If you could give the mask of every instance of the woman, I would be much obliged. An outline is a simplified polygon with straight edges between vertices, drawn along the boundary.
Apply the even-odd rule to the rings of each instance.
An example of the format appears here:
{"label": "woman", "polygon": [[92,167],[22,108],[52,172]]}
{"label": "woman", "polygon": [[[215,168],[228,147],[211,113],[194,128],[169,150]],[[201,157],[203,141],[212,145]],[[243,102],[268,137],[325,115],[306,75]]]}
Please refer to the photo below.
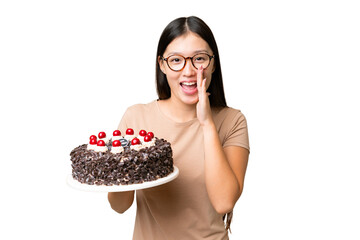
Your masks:
{"label": "woman", "polygon": [[[233,208],[242,193],[249,152],[249,146],[246,119],[240,111],[227,107],[224,94],[219,55],[216,43],[212,33],[208,26],[200,19],[196,17],[174,19],[164,30],[160,38],[157,52],[156,67],[156,82],[159,99],[148,104],[138,104],[127,109],[119,125],[120,131],[125,131],[129,126],[135,130],[145,129],[154,132],[156,136],[166,139],[172,144],[174,163],[180,170],[178,178],[166,184],[157,187],[136,191],[137,211],[133,239],[228,239],[227,229],[229,229]],[[128,192],[109,193],[108,198],[112,208],[119,213],[123,213],[132,205],[134,197],[134,191]],[[223,223],[227,215],[226,227]]]}

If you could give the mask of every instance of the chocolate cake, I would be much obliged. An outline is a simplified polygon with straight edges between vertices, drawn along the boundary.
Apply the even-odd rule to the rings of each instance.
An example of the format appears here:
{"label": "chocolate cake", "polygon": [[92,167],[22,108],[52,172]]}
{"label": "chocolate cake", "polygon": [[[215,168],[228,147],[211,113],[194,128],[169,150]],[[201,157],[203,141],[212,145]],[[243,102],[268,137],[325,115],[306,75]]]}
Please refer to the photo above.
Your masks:
{"label": "chocolate cake", "polygon": [[[104,185],[108,186],[115,185],[125,185],[141,183],[156,180],[165,177],[174,171],[171,144],[165,140],[154,137],[152,133],[146,134],[142,133],[139,137],[135,137],[133,133],[124,138],[119,136],[117,131],[118,140],[109,139],[108,141],[100,140],[94,140],[94,134],[90,138],[90,143],[81,145],[72,150],[70,154],[72,165],[72,177],[76,180],[82,183],[92,185]],[[99,133],[103,138],[104,134]],[[97,146],[93,146],[95,141]]]}

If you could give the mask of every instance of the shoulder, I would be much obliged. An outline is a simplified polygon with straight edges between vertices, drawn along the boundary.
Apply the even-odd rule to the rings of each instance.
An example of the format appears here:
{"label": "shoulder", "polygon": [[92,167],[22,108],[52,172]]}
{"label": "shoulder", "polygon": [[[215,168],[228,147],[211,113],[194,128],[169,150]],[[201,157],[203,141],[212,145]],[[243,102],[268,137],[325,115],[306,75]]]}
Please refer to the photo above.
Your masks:
{"label": "shoulder", "polygon": [[149,119],[153,119],[153,117],[156,111],[155,110],[157,106],[156,104],[156,100],[146,104],[136,104],[128,107],[123,115],[118,128],[121,131],[125,130],[129,127],[136,129],[138,128],[139,130],[145,127],[145,123],[150,124],[150,123]]}
{"label": "shoulder", "polygon": [[148,112],[152,112],[156,106],[156,100],[155,100],[145,104],[135,104],[131,106],[128,107],[125,112],[125,115],[142,115],[147,113]]}
{"label": "shoulder", "polygon": [[216,108],[212,110],[213,118],[217,126],[222,125],[225,123],[227,125],[233,125],[237,122],[242,121],[242,122],[246,122],[246,119],[244,115],[241,111],[241,110],[230,107],[226,107],[222,108]]}
{"label": "shoulder", "polygon": [[213,109],[213,117],[219,136],[221,142],[223,147],[230,146],[240,146],[249,149],[249,142],[248,137],[247,122],[245,117],[243,113],[238,109],[236,109],[229,107],[218,109]]}

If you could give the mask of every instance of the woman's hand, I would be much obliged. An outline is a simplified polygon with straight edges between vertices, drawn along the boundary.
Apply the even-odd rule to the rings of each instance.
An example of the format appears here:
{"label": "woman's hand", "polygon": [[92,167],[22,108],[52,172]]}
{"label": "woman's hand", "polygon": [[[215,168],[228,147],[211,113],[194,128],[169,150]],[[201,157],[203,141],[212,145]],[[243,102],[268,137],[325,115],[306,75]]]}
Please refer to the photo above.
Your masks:
{"label": "woman's hand", "polygon": [[108,200],[113,210],[119,213],[124,213],[132,204],[134,199],[134,195],[135,191],[126,191],[124,192],[109,192],[108,195]]}
{"label": "woman's hand", "polygon": [[201,125],[203,126],[209,124],[213,124],[213,122],[210,105],[209,99],[208,95],[209,97],[210,94],[206,92],[207,88],[206,86],[206,82],[207,80],[203,78],[203,70],[202,66],[198,69],[197,74],[197,80],[198,98],[198,102],[196,106],[197,116],[198,120],[199,120]]}

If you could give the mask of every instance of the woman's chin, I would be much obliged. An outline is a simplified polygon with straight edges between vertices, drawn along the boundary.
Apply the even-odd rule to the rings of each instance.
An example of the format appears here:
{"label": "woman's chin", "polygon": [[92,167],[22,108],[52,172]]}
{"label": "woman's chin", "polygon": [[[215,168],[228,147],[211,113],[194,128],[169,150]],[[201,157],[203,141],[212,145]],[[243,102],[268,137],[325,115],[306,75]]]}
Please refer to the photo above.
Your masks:
{"label": "woman's chin", "polygon": [[197,95],[195,96],[188,96],[182,97],[182,102],[188,105],[193,105],[197,104],[198,100],[198,96]]}

